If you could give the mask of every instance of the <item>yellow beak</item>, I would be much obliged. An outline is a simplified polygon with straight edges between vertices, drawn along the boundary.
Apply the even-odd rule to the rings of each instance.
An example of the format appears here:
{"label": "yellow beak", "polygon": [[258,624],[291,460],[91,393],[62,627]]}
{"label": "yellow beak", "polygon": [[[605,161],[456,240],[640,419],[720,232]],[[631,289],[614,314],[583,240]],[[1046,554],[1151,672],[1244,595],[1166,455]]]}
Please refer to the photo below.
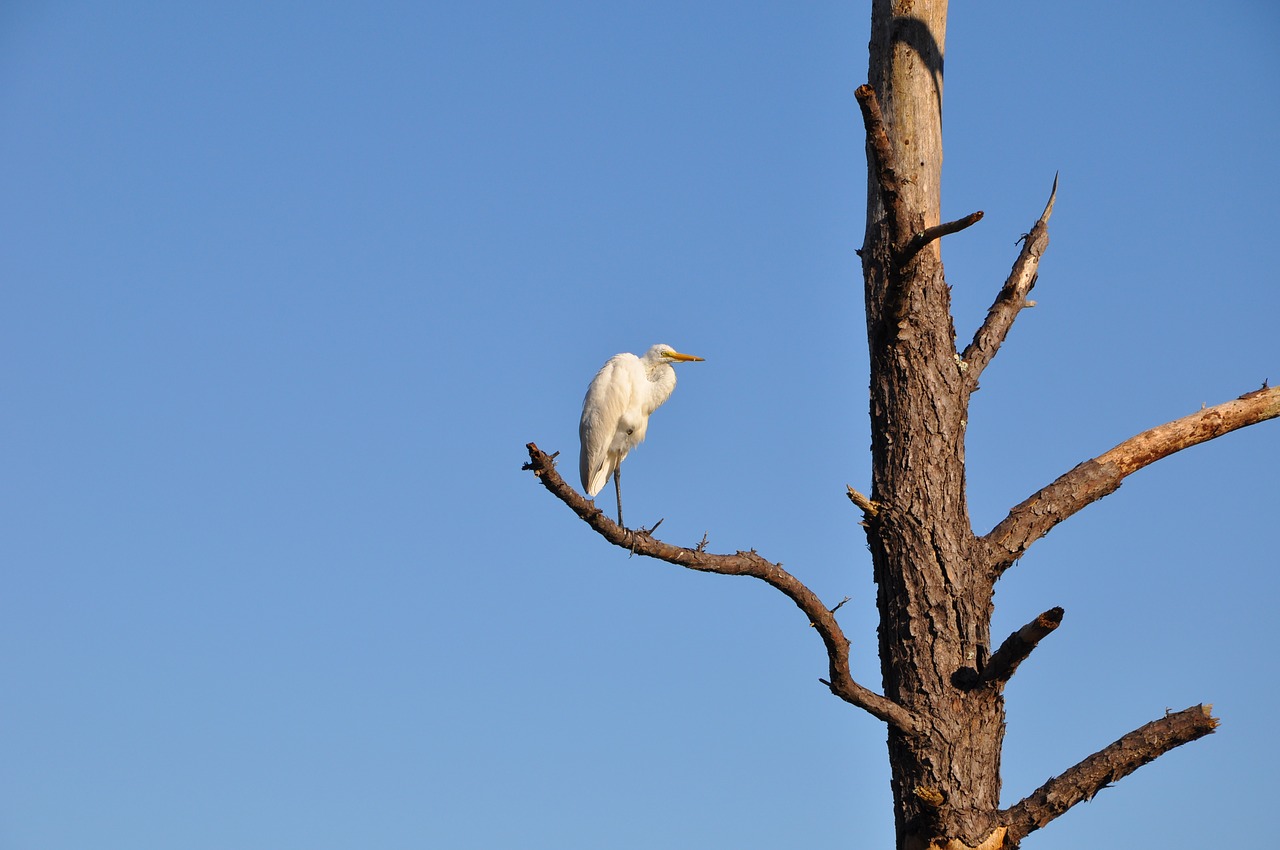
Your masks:
{"label": "yellow beak", "polygon": [[698,356],[671,351],[665,354],[669,359],[682,362],[699,361],[704,361],[704,358]]}

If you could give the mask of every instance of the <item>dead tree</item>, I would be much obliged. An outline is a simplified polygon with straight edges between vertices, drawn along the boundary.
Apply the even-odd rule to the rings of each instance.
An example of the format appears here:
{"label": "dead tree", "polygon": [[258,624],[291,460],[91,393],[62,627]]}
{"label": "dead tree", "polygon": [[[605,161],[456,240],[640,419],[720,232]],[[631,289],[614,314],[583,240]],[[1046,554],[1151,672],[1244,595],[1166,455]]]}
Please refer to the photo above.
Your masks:
{"label": "dead tree", "polygon": [[848,497],[862,511],[877,584],[882,693],[866,688],[850,675],[849,644],[832,610],[795,576],[752,550],[720,555],[663,542],[647,530],[623,529],[563,481],[551,457],[530,442],[528,470],[606,540],[632,552],[695,570],[756,577],[781,591],[797,605],[822,639],[828,659],[827,685],[832,693],[886,723],[899,850],[1014,849],[1025,836],[1168,750],[1212,732],[1218,722],[1205,704],[1156,718],[1067,769],[1012,806],[1000,808],[1000,760],[1005,728],[1004,685],[1042,639],[1059,627],[1064,611],[1057,607],[1035,617],[993,649],[990,630],[995,582],[1055,525],[1118,488],[1126,476],[1172,453],[1242,427],[1280,416],[1280,388],[1265,387],[1144,432],[1078,465],[1018,504],[990,531],[980,536],[971,527],[966,500],[964,444],[970,398],[1028,299],[1045,249],[1057,182],[984,320],[964,349],[958,350],[938,240],[978,222],[981,211],[946,224],[940,220],[941,126],[946,0],[873,0],[869,83],[855,92],[867,135],[868,213],[862,259],[870,356],[872,479],[869,497],[849,488]]}

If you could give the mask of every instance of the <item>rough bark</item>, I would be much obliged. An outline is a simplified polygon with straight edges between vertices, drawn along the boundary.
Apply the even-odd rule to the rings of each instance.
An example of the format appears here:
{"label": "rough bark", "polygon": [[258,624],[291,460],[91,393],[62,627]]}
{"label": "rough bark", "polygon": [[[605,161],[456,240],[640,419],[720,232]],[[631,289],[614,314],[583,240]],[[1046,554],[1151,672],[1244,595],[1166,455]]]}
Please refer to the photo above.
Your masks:
{"label": "rough bark", "polygon": [[881,509],[867,523],[880,615],[879,644],[885,695],[918,716],[927,731],[915,736],[890,729],[889,745],[898,847],[926,847],[955,837],[974,847],[991,835],[1000,794],[1000,743],[1005,724],[1002,694],[997,687],[967,688],[956,684],[976,677],[987,661],[993,588],[973,568],[978,545],[968,522],[964,467],[965,391],[938,242],[929,240],[916,251],[914,237],[940,224],[941,128],[946,2],[874,2],[869,83],[857,93],[868,135],[869,180],[867,227],[862,251],[871,373],[872,499]]}

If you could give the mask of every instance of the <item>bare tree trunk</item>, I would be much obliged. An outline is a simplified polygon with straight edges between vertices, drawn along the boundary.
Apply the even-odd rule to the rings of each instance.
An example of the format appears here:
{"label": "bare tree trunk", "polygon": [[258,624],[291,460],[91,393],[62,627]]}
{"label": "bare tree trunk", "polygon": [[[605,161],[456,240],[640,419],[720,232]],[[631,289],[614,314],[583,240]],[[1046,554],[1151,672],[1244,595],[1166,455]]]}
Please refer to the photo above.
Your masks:
{"label": "bare tree trunk", "polygon": [[[994,356],[1035,282],[1057,186],[973,343],[958,354],[938,239],[979,221],[981,211],[946,225],[940,221],[941,125],[947,0],[874,0],[868,84],[857,91],[867,133],[868,213],[862,256],[869,346],[873,469],[871,498],[854,498],[865,511],[880,613],[879,644],[885,697],[910,712],[915,727],[889,726],[889,749],[899,850],[1013,847],[1027,834],[1112,781],[1171,748],[1213,730],[1216,721],[1199,706],[1139,729],[1057,778],[1007,812],[1000,810],[1000,759],[1005,727],[1002,687],[1031,649],[1062,622],[1062,608],[1045,612],[1014,634],[992,655],[990,628],[995,580],[1029,544],[1076,510],[1114,490],[1127,473],[1184,446],[1174,434],[1198,441],[1211,438],[1202,431],[1221,426],[1224,405],[1205,421],[1172,423],[1137,437],[1065,475],[1020,506],[985,539],[973,534],[966,503],[964,444],[970,396],[983,369]],[[1274,396],[1251,404],[1275,407]]]}
{"label": "bare tree trunk", "polygon": [[985,536],[974,535],[966,503],[964,442],[970,397],[1026,302],[1046,247],[1057,182],[983,322],[963,351],[958,350],[938,241],[981,220],[981,211],[944,224],[940,219],[941,117],[947,0],[873,0],[869,83],[856,91],[867,134],[868,214],[862,257],[869,345],[872,486],[870,498],[849,487],[848,497],[864,514],[876,580],[883,695],[851,678],[848,642],[834,613],[800,579],[751,549],[721,555],[706,551],[706,540],[686,548],[657,539],[653,529],[624,529],[569,486],[557,473],[555,459],[530,442],[527,469],[603,538],[631,552],[699,571],[754,577],[771,585],[796,604],[825,645],[830,692],[887,724],[898,850],[1007,850],[1078,803],[1169,750],[1210,733],[1217,725],[1208,706],[1196,705],[1149,722],[1065,770],[1010,807],[1000,809],[1000,759],[1005,727],[1003,687],[1022,662],[1064,619],[1061,607],[1042,612],[992,650],[990,629],[995,582],[1039,539],[1058,523],[1117,489],[1126,476],[1168,455],[1242,427],[1280,417],[1280,388],[1263,388],[1143,432],[1069,470],[1016,506]]}
{"label": "bare tree trunk", "polygon": [[[907,256],[912,237],[940,224],[941,118],[947,1],[905,2],[875,0],[873,10],[869,80],[880,110],[868,147],[870,169],[867,228],[862,252],[871,363],[872,498],[881,508],[868,524],[880,615],[879,642],[885,694],[924,720],[924,734],[889,733],[898,847],[924,847],[936,836],[959,838],[974,847],[991,834],[1000,791],[1000,749],[1005,723],[1002,697],[997,687],[961,688],[976,679],[989,656],[992,583],[977,557],[965,496],[964,437],[967,401],[951,318],[950,301],[936,239]],[[889,155],[882,161],[875,148],[887,142]],[[889,181],[879,172],[892,167]]]}

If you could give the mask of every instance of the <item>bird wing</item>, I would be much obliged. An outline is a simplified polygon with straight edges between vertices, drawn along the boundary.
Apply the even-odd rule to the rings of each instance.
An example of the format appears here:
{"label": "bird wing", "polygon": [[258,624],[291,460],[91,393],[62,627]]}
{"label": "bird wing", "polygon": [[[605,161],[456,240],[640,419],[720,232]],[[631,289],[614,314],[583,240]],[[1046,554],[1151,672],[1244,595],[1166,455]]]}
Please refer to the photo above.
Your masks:
{"label": "bird wing", "polygon": [[584,490],[592,498],[604,487],[617,464],[625,457],[629,446],[618,446],[619,429],[633,402],[638,381],[645,380],[638,358],[630,354],[620,354],[609,359],[593,379],[585,395],[579,431],[581,444],[580,461],[580,473]]}

